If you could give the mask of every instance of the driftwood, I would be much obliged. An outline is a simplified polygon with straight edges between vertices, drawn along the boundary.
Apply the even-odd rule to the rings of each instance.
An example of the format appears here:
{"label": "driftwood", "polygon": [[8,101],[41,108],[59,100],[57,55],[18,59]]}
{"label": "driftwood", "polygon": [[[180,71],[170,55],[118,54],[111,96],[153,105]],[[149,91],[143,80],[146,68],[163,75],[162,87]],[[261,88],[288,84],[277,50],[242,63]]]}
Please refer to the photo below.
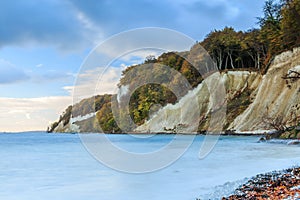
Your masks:
{"label": "driftwood", "polygon": [[[289,70],[289,74],[286,75],[281,78],[286,79],[290,79],[295,80],[296,79],[300,79],[300,73],[296,71],[292,70]],[[293,76],[289,76],[293,73],[295,74]]]}

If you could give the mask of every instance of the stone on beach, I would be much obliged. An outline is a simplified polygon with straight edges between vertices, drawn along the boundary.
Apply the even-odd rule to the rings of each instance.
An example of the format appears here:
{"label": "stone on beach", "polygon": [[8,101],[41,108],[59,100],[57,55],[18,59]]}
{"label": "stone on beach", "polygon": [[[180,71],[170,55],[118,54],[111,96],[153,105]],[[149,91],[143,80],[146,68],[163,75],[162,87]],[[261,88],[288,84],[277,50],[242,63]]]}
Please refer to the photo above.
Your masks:
{"label": "stone on beach", "polygon": [[298,199],[300,196],[300,168],[293,168],[291,169],[283,170],[281,171],[268,173],[264,174],[260,174],[256,176],[241,186],[236,190],[234,194],[228,197],[223,197],[222,200],[230,200],[261,199],[270,199],[274,200],[278,199]]}

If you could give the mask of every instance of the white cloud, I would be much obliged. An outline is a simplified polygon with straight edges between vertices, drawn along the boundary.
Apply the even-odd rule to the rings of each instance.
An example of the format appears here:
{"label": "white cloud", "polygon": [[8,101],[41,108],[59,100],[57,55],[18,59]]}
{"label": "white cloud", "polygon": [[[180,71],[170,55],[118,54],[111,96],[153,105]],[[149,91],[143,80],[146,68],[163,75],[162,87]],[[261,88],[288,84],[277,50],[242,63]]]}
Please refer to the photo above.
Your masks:
{"label": "white cloud", "polygon": [[39,68],[45,66],[42,64],[38,64],[35,66]]}
{"label": "white cloud", "polygon": [[98,45],[99,42],[103,40],[104,36],[104,34],[102,30],[101,30],[99,26],[98,26],[91,20],[82,12],[78,10],[77,11],[77,16],[76,14],[77,19],[82,26],[83,27],[85,28],[86,32],[83,33],[83,34],[87,40],[88,40],[94,45]]}
{"label": "white cloud", "polygon": [[117,85],[119,82],[123,68],[121,67],[111,67],[105,70],[105,68],[99,67],[92,70],[88,70],[79,74],[78,75],[77,80],[75,86],[66,86],[62,88],[69,92],[72,97],[74,102],[77,102],[85,98],[86,98],[99,94],[113,94],[117,93]]}
{"label": "white cloud", "polygon": [[27,119],[31,119],[30,113],[27,113],[26,116]]}
{"label": "white cloud", "polygon": [[57,120],[59,116],[64,110],[67,106],[72,104],[72,98],[68,96],[55,96],[51,97],[29,98],[0,98],[0,120],[1,124],[0,127],[0,131],[15,132],[21,131],[40,130],[46,130],[47,126],[52,122]]}
{"label": "white cloud", "polygon": [[117,59],[120,60],[129,64],[131,64],[133,61],[140,64],[145,60],[147,56],[152,55],[156,57],[157,57],[163,53],[165,51],[158,49],[150,49],[144,48],[146,49],[142,49],[136,50],[121,56]]}
{"label": "white cloud", "polygon": [[163,53],[165,51],[161,50],[157,49],[158,50],[150,49],[141,49],[129,53],[119,58],[118,60],[121,60],[125,62],[130,62],[135,61],[135,62],[140,64],[141,63],[145,60],[147,56],[152,55],[156,57],[157,57]]}
{"label": "white cloud", "polygon": [[144,58],[149,55],[159,55],[163,52],[172,51],[182,51],[189,50],[191,46],[195,43],[192,39],[183,34],[169,29],[159,28],[143,28],[132,30],[115,35],[99,45],[90,56],[94,54],[94,57],[98,58],[102,60],[113,60],[118,59],[126,61],[130,60],[133,57],[142,57]]}

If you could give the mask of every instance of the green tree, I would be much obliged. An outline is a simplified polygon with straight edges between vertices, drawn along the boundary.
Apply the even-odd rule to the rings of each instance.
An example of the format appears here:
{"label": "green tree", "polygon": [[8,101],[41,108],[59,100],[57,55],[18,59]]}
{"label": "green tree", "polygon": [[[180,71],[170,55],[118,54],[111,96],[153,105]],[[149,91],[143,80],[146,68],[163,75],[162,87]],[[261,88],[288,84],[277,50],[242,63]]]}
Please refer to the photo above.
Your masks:
{"label": "green tree", "polygon": [[300,45],[300,0],[284,0],[282,9],[281,14],[282,14],[281,27],[283,34],[283,39],[284,49],[290,49],[294,47],[296,47]]}
{"label": "green tree", "polygon": [[275,55],[282,51],[282,35],[280,23],[281,23],[282,17],[281,12],[282,4],[278,3],[273,0],[267,0],[265,4],[263,9],[264,15],[262,18],[258,18],[258,22],[261,27],[259,40],[263,42],[265,46],[266,51],[266,55],[264,61],[264,63],[267,67],[270,63],[270,62]]}

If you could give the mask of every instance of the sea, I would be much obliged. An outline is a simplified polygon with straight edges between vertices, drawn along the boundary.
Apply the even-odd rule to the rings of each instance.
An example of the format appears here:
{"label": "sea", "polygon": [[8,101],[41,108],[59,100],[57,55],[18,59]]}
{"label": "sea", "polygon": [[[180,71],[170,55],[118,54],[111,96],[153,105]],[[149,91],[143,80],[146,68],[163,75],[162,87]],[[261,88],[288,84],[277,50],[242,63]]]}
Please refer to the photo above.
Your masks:
{"label": "sea", "polygon": [[[193,136],[192,143],[176,161],[158,170],[145,173],[129,173],[116,170],[106,165],[93,156],[82,142],[80,134],[66,134],[38,132],[24,132],[20,133],[0,133],[0,199],[7,200],[97,200],[139,200],[143,199],[160,200],[175,200],[218,199],[233,193],[235,188],[257,174],[298,166],[300,162],[300,145],[287,145],[285,141],[258,142],[260,136],[220,136],[211,152],[205,158],[199,158],[199,150],[206,136],[199,136],[183,135],[188,139]],[[132,135],[113,134],[105,136],[116,146],[138,152],[152,151],[167,144],[173,139],[175,135],[166,135],[160,134],[149,137],[136,137]],[[97,138],[99,134],[90,134],[86,137]],[[136,165],[133,161],[129,164]]]}

